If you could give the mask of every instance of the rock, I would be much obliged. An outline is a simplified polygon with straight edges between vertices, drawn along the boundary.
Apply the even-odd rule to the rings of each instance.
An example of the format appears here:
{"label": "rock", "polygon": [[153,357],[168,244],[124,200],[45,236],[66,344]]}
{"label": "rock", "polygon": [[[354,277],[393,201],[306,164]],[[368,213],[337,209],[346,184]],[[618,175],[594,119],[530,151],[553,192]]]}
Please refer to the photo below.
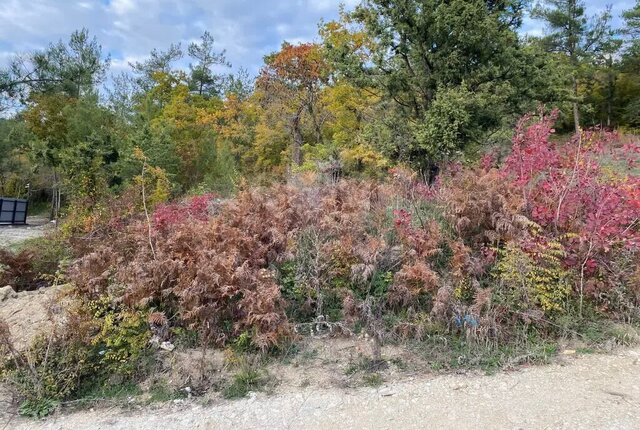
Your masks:
{"label": "rock", "polygon": [[395,395],[395,392],[389,388],[388,387],[384,387],[378,391],[378,394],[382,397],[389,397]]}
{"label": "rock", "polygon": [[2,301],[6,300],[10,298],[16,298],[17,294],[14,290],[10,285],[8,285],[1,288],[0,289],[0,301]]}
{"label": "rock", "polygon": [[160,344],[160,348],[162,349],[170,352],[174,350],[175,348],[175,347],[171,342],[165,341]]}
{"label": "rock", "polygon": [[156,348],[160,348],[161,341],[159,337],[155,335],[149,340],[149,344],[153,347]]}

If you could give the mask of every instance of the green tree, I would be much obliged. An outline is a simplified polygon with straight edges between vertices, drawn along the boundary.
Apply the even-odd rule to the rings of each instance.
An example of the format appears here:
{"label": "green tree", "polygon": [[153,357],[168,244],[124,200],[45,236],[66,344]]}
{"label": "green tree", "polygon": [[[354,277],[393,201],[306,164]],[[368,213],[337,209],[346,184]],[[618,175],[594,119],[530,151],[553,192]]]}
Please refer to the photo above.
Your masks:
{"label": "green tree", "polygon": [[8,68],[0,71],[0,112],[11,106],[10,101],[26,102],[31,93],[63,93],[70,97],[75,98],[90,93],[104,80],[110,61],[109,56],[103,57],[101,47],[95,37],[91,38],[87,29],[72,32],[68,42],[59,41],[49,45],[46,49],[16,56]]}
{"label": "green tree", "polygon": [[23,198],[29,194],[29,187],[38,188],[42,185],[39,183],[34,183],[35,175],[25,150],[27,143],[33,138],[28,131],[23,121],[19,119],[0,119],[0,196],[16,197]]}
{"label": "green tree", "polygon": [[225,57],[225,51],[217,52],[214,49],[214,39],[210,33],[206,31],[201,37],[199,42],[194,42],[188,45],[188,53],[190,57],[196,61],[190,64],[190,79],[189,86],[191,90],[196,92],[201,96],[220,96],[222,92],[222,88],[225,76],[215,73],[213,67],[231,67]]}
{"label": "green tree", "polygon": [[0,85],[0,91],[20,93],[24,95],[31,92],[42,93],[64,93],[70,97],[77,98],[94,90],[96,86],[103,81],[110,62],[109,57],[102,57],[102,49],[95,38],[90,38],[87,28],[72,33],[68,42],[60,41],[54,44],[50,44],[47,49],[20,56],[13,60],[10,69],[2,74],[4,83]]}
{"label": "green tree", "polygon": [[[96,87],[104,80],[109,64],[109,58],[102,55],[102,49],[95,38],[90,38],[88,31],[84,29],[72,33],[68,42],[61,41],[49,45],[46,49],[29,53],[16,57],[12,62],[9,69],[0,73],[0,93],[4,99],[10,98],[19,100],[26,105],[26,109],[20,114],[33,138],[23,149],[27,149],[35,168],[51,169],[52,174],[51,186],[52,192],[52,216],[57,217],[60,208],[61,186],[63,175],[63,154],[75,141],[69,138],[69,112],[84,98],[91,98],[97,104]],[[83,119],[84,124],[91,123]]]}
{"label": "green tree", "polygon": [[640,44],[640,0],[636,0],[636,4],[633,8],[628,10],[623,13],[623,17],[625,21],[626,26],[624,30],[624,33],[629,36],[634,44]]}
{"label": "green tree", "polygon": [[[390,154],[405,159],[433,178],[438,161],[461,151],[470,143],[483,141],[488,132],[500,127],[505,117],[516,112],[529,87],[526,77],[526,52],[522,50],[515,29],[520,25],[524,3],[520,1],[444,0],[372,0],[363,3],[350,13],[343,14],[342,25],[325,24],[323,36],[329,59],[338,75],[361,87],[373,89],[384,99],[394,100],[396,115],[409,126],[400,131],[396,120],[389,134],[401,136]],[[426,124],[440,123],[447,131],[434,133],[435,129]],[[459,95],[447,101],[437,96],[439,92]],[[452,112],[459,114],[455,121],[442,116]],[[446,142],[439,139],[446,135]],[[392,116],[387,109],[386,117]]]}
{"label": "green tree", "polygon": [[549,52],[558,53],[566,56],[571,72],[573,119],[576,132],[580,131],[580,105],[581,101],[580,82],[585,73],[584,68],[592,65],[595,57],[611,49],[612,40],[615,34],[610,25],[610,8],[598,15],[587,17],[584,3],[579,0],[545,0],[544,3],[536,5],[532,12],[532,17],[546,21],[547,27],[547,34],[543,39],[543,44]]}
{"label": "green tree", "polygon": [[621,61],[621,69],[622,75],[618,86],[620,95],[624,121],[628,124],[635,127],[640,127],[640,0],[636,0],[635,7],[622,13],[625,21],[625,26],[623,30],[623,35],[625,36],[624,49]]}
{"label": "green tree", "polygon": [[134,62],[129,64],[135,76],[134,81],[142,92],[148,92],[155,84],[155,75],[159,73],[167,75],[172,73],[173,69],[173,63],[181,59],[184,55],[180,44],[171,44],[169,48],[165,51],[160,51],[156,49],[152,50],[149,57],[143,61]]}

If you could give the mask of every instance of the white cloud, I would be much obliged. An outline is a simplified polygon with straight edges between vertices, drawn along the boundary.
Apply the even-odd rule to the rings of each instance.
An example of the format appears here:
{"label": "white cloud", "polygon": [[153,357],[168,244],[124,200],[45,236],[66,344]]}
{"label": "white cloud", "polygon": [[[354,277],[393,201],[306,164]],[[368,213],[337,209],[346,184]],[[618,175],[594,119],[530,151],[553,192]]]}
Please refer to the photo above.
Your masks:
{"label": "white cloud", "polygon": [[134,0],[112,0],[109,7],[110,10],[117,15],[124,15],[130,13],[135,10],[136,6]]}
{"label": "white cloud", "polygon": [[77,5],[79,8],[88,9],[93,9],[94,5],[88,2],[85,2],[81,1],[77,3]]}
{"label": "white cloud", "polygon": [[[185,46],[189,41],[197,39],[206,29],[215,37],[218,50],[226,49],[229,61],[236,67],[245,67],[253,74],[259,70],[264,55],[278,49],[284,39],[292,43],[317,40],[317,24],[322,17],[327,20],[337,18],[339,3],[345,3],[348,9],[354,7],[361,0],[270,0],[266,1],[250,0],[30,0],[26,6],[24,0],[0,0],[0,67],[7,64],[11,54],[45,47],[48,43],[67,38],[71,32],[84,26],[101,42],[105,54],[111,54],[113,71],[126,70],[128,61],[143,59],[153,48],[166,49],[171,43],[182,42]],[[541,34],[543,26],[541,22],[526,20],[523,31],[529,34]],[[633,5],[633,0],[623,0],[615,3],[614,14]],[[589,7],[592,12],[602,5],[603,1],[589,0]]]}

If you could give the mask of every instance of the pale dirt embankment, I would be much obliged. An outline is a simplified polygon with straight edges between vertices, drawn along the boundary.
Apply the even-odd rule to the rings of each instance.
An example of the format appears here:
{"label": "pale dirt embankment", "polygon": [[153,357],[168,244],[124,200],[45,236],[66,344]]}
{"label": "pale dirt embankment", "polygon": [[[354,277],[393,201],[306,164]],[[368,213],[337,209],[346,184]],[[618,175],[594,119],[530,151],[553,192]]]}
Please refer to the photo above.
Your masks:
{"label": "pale dirt embankment", "polygon": [[640,429],[640,348],[635,347],[605,355],[591,355],[567,359],[564,364],[524,368],[513,372],[503,372],[493,376],[461,375],[419,376],[390,383],[378,388],[338,389],[288,388],[284,393],[272,395],[258,394],[239,401],[222,401],[209,405],[202,405],[196,400],[130,410],[114,409],[100,409],[52,417],[42,423],[20,418],[13,418],[6,429],[93,429],[165,429],[234,429],[449,429]]}

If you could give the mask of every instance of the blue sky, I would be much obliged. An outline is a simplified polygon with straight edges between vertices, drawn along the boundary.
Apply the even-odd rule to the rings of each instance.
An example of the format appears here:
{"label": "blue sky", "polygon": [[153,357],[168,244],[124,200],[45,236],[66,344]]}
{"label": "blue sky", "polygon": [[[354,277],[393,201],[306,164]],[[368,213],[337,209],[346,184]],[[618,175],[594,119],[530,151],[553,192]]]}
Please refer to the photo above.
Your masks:
{"label": "blue sky", "polygon": [[[328,20],[337,17],[340,2],[350,8],[359,0],[0,0],[0,66],[6,65],[11,57],[16,53],[45,47],[49,42],[67,38],[73,30],[86,27],[99,39],[105,53],[111,53],[113,72],[125,70],[128,62],[142,59],[154,48],[163,49],[173,42],[182,42],[183,46],[207,30],[215,37],[218,49],[226,49],[228,59],[236,69],[243,66],[253,74],[258,71],[264,55],[277,49],[283,40],[294,42],[314,40],[317,36],[317,24],[321,18]],[[612,3],[615,23],[620,24],[620,12],[631,7],[635,0],[604,1],[600,0],[587,0],[589,14],[596,13]],[[533,34],[542,34],[541,22],[526,20],[523,31]]]}

